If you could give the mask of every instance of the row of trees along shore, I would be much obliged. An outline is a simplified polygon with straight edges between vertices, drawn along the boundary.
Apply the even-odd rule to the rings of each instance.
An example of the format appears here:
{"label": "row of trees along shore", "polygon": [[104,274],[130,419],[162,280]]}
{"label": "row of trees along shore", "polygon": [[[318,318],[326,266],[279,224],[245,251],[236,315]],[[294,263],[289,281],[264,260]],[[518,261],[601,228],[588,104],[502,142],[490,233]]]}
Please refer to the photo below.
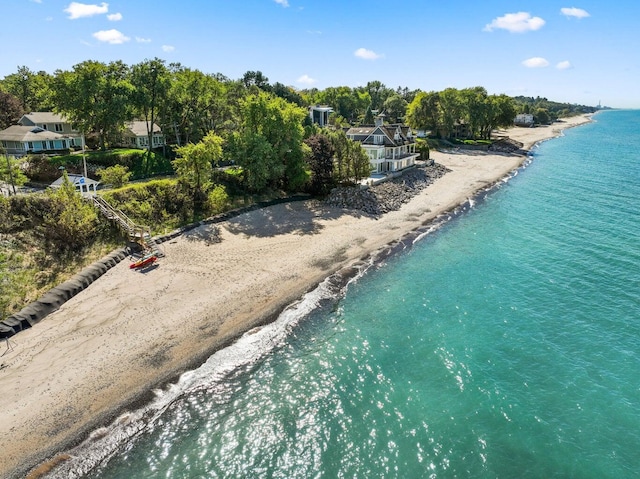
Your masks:
{"label": "row of trees along shore", "polygon": [[[228,209],[289,192],[327,193],[335,184],[356,182],[370,173],[369,161],[362,147],[346,138],[344,127],[373,124],[376,113],[384,112],[386,123],[404,122],[417,129],[428,130],[445,138],[453,133],[456,124],[467,124],[471,136],[488,139],[493,128],[511,126],[515,113],[532,112],[540,120],[589,111],[587,107],[550,102],[542,98],[511,98],[505,95],[488,95],[483,87],[427,92],[405,88],[389,88],[377,80],[355,88],[345,86],[300,90],[278,83],[271,83],[260,71],[248,71],[237,81],[155,58],[129,66],[120,61],[108,63],[85,61],[65,70],[33,72],[23,65],[0,81],[0,130],[15,124],[25,112],[52,111],[62,114],[94,142],[87,161],[110,167],[102,171],[101,181],[119,186],[126,182],[134,153],[111,151],[125,122],[136,119],[159,124],[171,148],[165,152],[173,161],[169,164],[175,175],[100,192],[108,201],[128,214],[134,221],[151,226],[158,233]],[[74,194],[73,188],[68,185],[59,190],[36,195],[0,196],[0,317],[15,311],[122,241],[120,233]],[[0,156],[0,182],[22,182],[26,180],[19,162]],[[316,104],[331,106],[330,129],[320,129],[310,121],[307,108]],[[53,174],[79,155],[53,157],[43,155],[26,158],[29,166],[48,164]],[[146,167],[136,170],[138,177],[154,173]],[[147,166],[152,157],[150,136]],[[220,165],[235,165],[231,168],[214,168]]]}

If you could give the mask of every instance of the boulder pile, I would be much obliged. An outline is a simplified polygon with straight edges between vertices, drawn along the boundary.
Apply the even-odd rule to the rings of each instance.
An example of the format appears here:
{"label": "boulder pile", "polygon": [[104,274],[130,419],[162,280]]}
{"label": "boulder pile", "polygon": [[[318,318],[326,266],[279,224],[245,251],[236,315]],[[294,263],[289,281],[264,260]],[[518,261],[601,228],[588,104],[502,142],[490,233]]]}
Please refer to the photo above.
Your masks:
{"label": "boulder pile", "polygon": [[345,209],[356,210],[369,215],[378,216],[391,211],[397,210],[421,191],[450,170],[439,164],[435,163],[431,165],[407,170],[402,176],[362,190],[359,186],[334,188],[325,201],[329,205]]}

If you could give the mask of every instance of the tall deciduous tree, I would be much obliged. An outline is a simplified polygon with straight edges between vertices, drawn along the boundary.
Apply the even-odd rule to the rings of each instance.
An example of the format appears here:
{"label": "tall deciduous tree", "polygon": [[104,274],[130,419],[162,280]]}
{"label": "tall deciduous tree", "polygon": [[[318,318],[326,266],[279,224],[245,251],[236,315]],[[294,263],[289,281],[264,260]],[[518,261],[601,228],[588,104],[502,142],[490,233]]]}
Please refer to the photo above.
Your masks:
{"label": "tall deciduous tree", "polygon": [[329,138],[323,134],[316,134],[304,140],[306,145],[310,147],[310,156],[308,161],[312,172],[311,181],[311,189],[313,193],[319,194],[323,194],[327,193],[333,185],[334,154],[335,150]]}
{"label": "tall deciduous tree", "polygon": [[132,102],[138,113],[146,122],[148,141],[147,149],[150,153],[153,147],[153,125],[155,124],[162,100],[166,97],[170,82],[169,73],[164,61],[160,59],[156,58],[152,60],[147,60],[132,66],[130,78],[133,88]]}
{"label": "tall deciduous tree", "polygon": [[383,105],[383,109],[387,117],[391,123],[403,122],[407,111],[408,103],[399,95],[394,93],[388,96]]}
{"label": "tall deciduous tree", "polygon": [[[304,185],[308,178],[302,145],[304,130],[302,124],[307,114],[305,110],[280,98],[271,95],[261,91],[258,95],[251,95],[242,102],[242,124],[240,130],[240,136],[245,138],[235,144],[250,146],[253,151],[256,145],[263,149],[262,143],[257,140],[255,136],[261,136],[271,147],[273,156],[268,157],[278,163],[282,166],[265,168],[272,175],[267,183],[275,187],[280,187],[292,192]],[[246,158],[236,157],[236,161],[243,166],[248,167]],[[255,167],[255,163],[250,166]]]}
{"label": "tall deciduous tree", "polygon": [[213,165],[218,163],[222,156],[222,138],[210,131],[201,141],[195,144],[191,143],[175,149],[178,156],[173,162],[177,174],[182,182],[188,186],[192,191],[196,207],[201,207],[203,202],[206,197],[206,192],[211,184],[211,178]]}
{"label": "tall deciduous tree", "polygon": [[27,66],[19,66],[17,72],[6,76],[2,81],[2,89],[16,97],[19,100],[23,110],[27,112],[32,111],[37,111],[39,106],[37,95],[37,90],[36,73],[32,72]]}
{"label": "tall deciduous tree", "polygon": [[65,115],[68,120],[76,125],[84,133],[94,132],[98,134],[101,148],[105,150],[107,138],[116,136],[123,123],[129,116],[130,97],[132,90],[131,85],[127,79],[127,66],[119,61],[106,64],[95,61],[86,61],[74,66],[72,71],[56,71],[52,89],[57,111]]}
{"label": "tall deciduous tree", "polygon": [[335,159],[334,174],[338,182],[359,182],[360,180],[369,176],[371,171],[371,165],[368,156],[360,144],[347,138],[346,133],[342,130],[336,130],[329,133],[329,137],[335,152]]}
{"label": "tall deciduous tree", "polygon": [[207,75],[198,70],[192,70],[188,68],[180,68],[172,73],[172,79],[167,95],[164,111],[165,120],[169,122],[174,131],[178,145],[183,142],[197,142],[211,130],[217,131],[221,129],[224,122],[224,115],[227,108],[224,87],[222,83],[212,75]]}
{"label": "tall deciduous tree", "polygon": [[421,92],[417,93],[412,101],[409,105],[407,111],[407,123],[413,128],[421,130],[429,130],[435,133],[437,132],[439,117],[439,93],[433,92]]}
{"label": "tall deciduous tree", "polygon": [[23,185],[27,182],[28,179],[20,167],[20,162],[13,157],[4,154],[0,154],[0,181],[11,186],[9,191],[15,193],[15,187]]}
{"label": "tall deciduous tree", "polygon": [[439,126],[442,136],[446,138],[451,136],[455,130],[455,126],[460,120],[462,116],[462,111],[460,95],[458,90],[454,88],[448,88],[439,93]]}
{"label": "tall deciduous tree", "polygon": [[17,123],[17,122],[21,117],[23,115],[24,111],[19,100],[12,94],[0,91],[0,130],[8,127]]}

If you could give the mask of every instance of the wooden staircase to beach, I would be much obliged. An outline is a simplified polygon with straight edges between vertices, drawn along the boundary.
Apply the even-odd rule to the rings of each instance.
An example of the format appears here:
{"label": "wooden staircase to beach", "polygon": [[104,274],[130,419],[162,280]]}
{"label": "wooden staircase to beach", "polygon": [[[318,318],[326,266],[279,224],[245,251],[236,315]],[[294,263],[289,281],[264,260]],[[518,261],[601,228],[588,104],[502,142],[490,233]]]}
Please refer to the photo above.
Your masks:
{"label": "wooden staircase to beach", "polygon": [[158,256],[164,256],[164,253],[158,244],[156,243],[151,235],[151,231],[149,227],[137,224],[130,219],[125,213],[109,204],[105,199],[97,195],[94,195],[90,197],[94,205],[105,217],[118,225],[124,232],[128,234],[129,240],[138,244],[142,247],[143,252],[152,252]]}

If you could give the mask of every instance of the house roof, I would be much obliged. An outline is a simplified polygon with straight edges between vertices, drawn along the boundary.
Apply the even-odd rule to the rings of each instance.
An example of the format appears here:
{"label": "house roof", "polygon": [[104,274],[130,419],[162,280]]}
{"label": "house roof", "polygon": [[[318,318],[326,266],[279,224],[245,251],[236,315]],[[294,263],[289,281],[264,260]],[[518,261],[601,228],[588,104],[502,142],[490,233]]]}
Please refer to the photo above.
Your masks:
{"label": "house roof", "polygon": [[[89,185],[97,185],[101,182],[83,176],[78,174],[67,174],[69,179],[74,186],[77,186],[82,184]],[[58,188],[63,184],[64,175],[54,181],[50,186],[52,188]]]}
{"label": "house roof", "polygon": [[[37,124],[60,123],[66,123],[67,121],[64,117],[60,115],[53,112],[32,112],[22,116],[18,123],[22,125],[26,123]],[[24,123],[24,119],[29,120]]]}
{"label": "house roof", "polygon": [[34,126],[29,126],[13,125],[0,132],[0,140],[9,141],[37,141],[54,140],[64,138],[68,138],[68,136]]}
{"label": "house roof", "polygon": [[[129,122],[124,125],[126,129],[125,134],[129,132],[135,136],[147,136],[147,121],[134,120],[136,121]],[[163,133],[158,125],[154,123],[153,126],[153,133]]]}
{"label": "house roof", "polygon": [[355,140],[360,142],[365,145],[370,145],[383,146],[376,142],[375,141],[374,135],[382,135],[384,146],[399,146],[413,142],[408,137],[410,132],[410,128],[398,125],[384,126],[368,126],[352,127],[346,132],[347,136],[351,137]]}

